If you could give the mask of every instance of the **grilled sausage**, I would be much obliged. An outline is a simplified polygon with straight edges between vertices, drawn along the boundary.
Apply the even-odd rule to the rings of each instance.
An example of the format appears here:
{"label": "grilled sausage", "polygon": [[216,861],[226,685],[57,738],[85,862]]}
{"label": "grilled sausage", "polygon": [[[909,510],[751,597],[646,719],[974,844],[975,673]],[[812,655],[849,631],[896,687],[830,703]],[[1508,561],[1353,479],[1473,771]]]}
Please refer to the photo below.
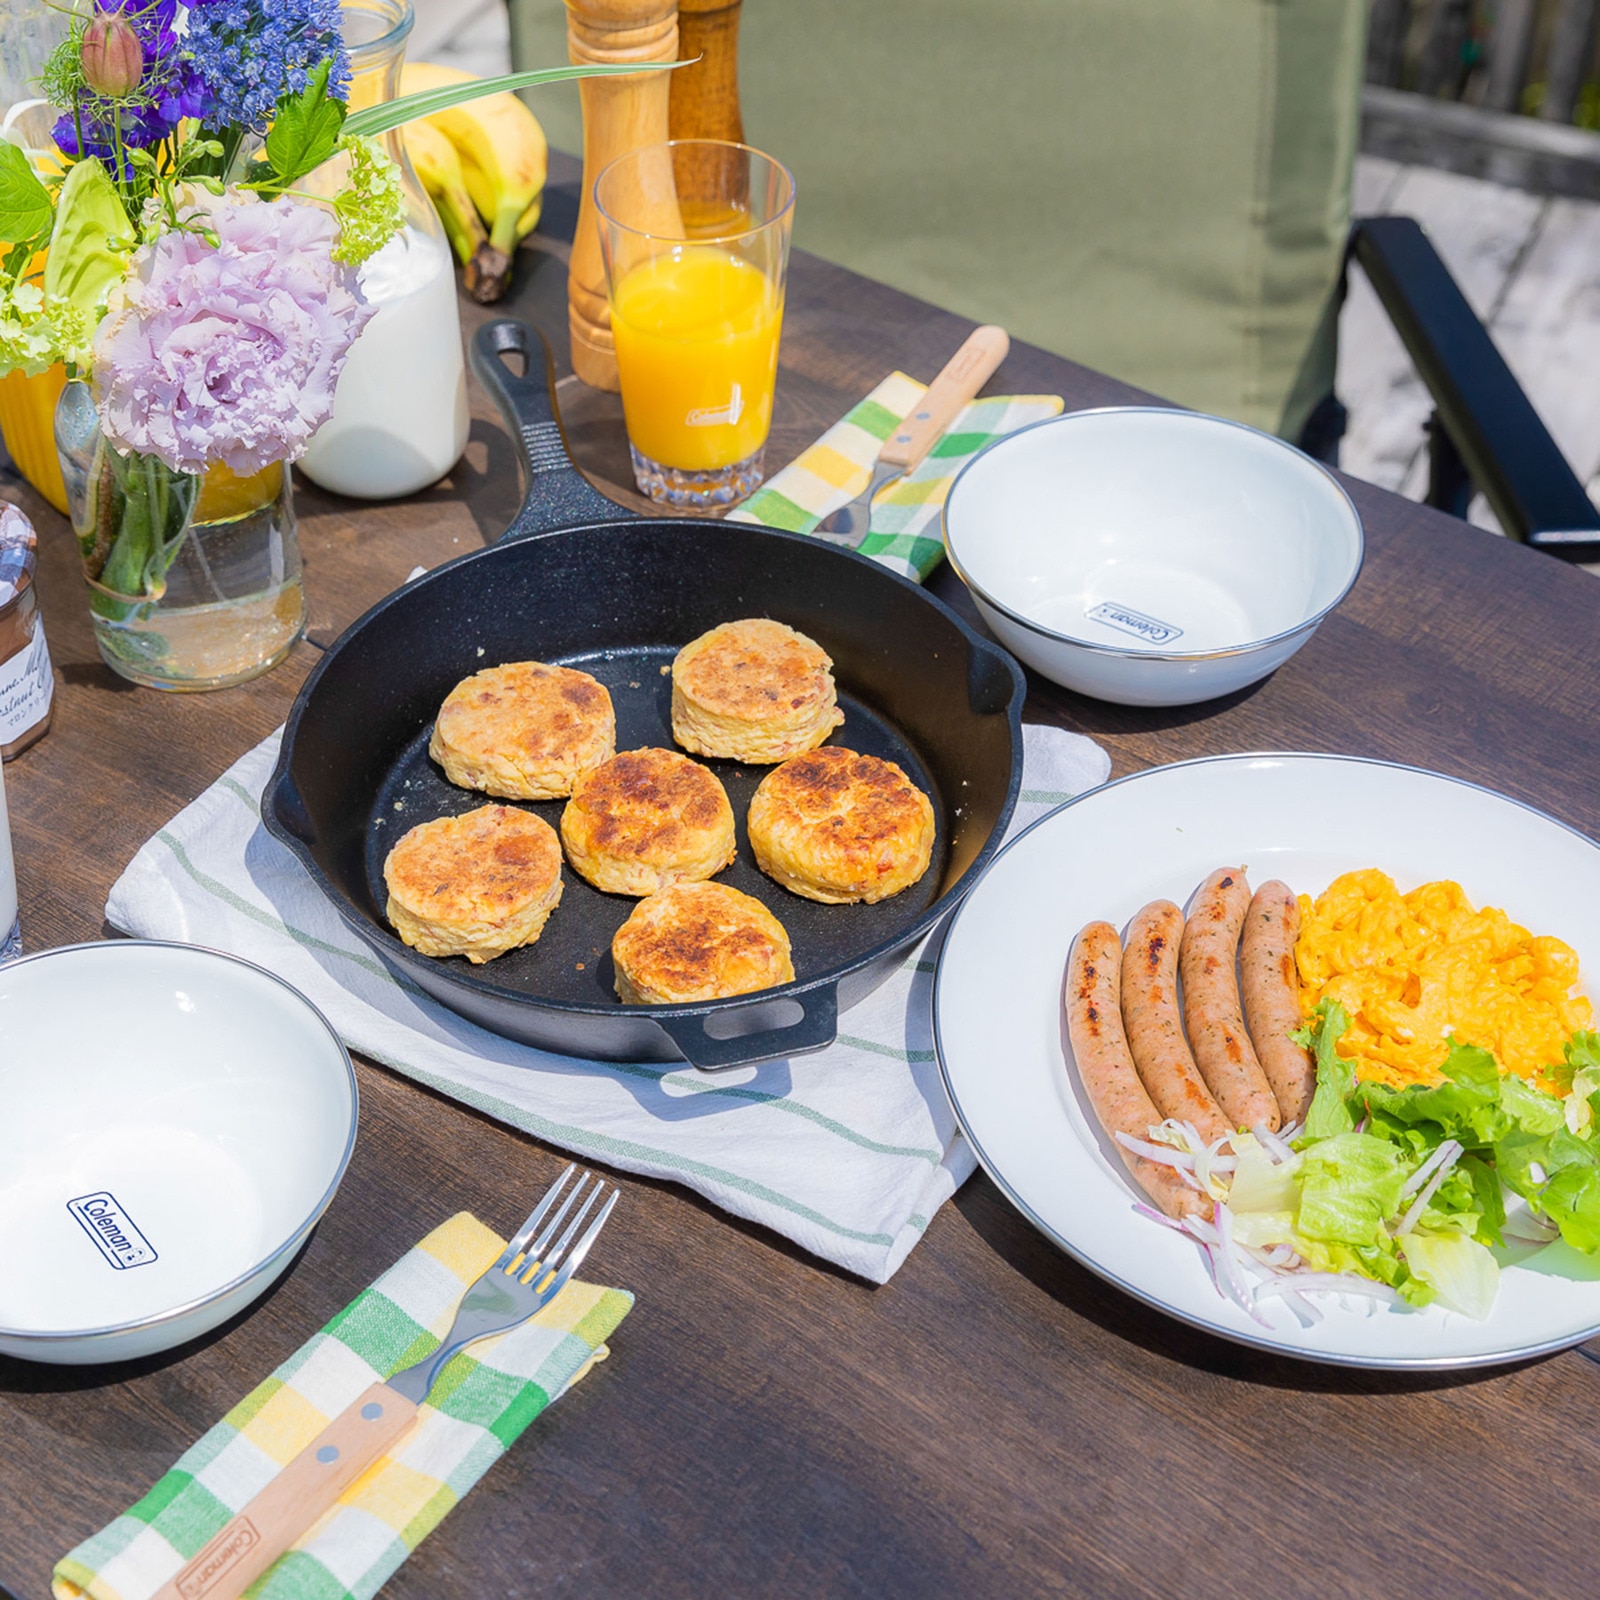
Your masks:
{"label": "grilled sausage", "polygon": [[1178,959],[1185,918],[1174,903],[1162,900],[1146,906],[1130,922],[1121,973],[1121,1009],[1130,1052],[1139,1076],[1161,1115],[1191,1123],[1207,1144],[1233,1131],[1201,1075],[1183,1032],[1177,995]]}
{"label": "grilled sausage", "polygon": [[1296,895],[1283,883],[1275,880],[1261,885],[1250,904],[1242,934],[1240,962],[1244,1011],[1253,1046],[1279,1105],[1284,1125],[1302,1122],[1315,1089],[1315,1068],[1312,1054],[1289,1037],[1302,1023],[1294,952],[1299,930],[1299,909]]}
{"label": "grilled sausage", "polygon": [[[1118,1131],[1145,1141],[1149,1128],[1162,1120],[1138,1076],[1127,1046],[1119,1003],[1121,946],[1115,929],[1106,922],[1094,922],[1082,929],[1072,944],[1066,970],[1065,1003],[1069,1037],[1081,1080],[1095,1113],[1114,1142]],[[1150,1161],[1116,1142],[1116,1148],[1137,1183],[1163,1212],[1176,1219],[1190,1214],[1210,1216],[1210,1200],[1184,1183],[1171,1168]]]}
{"label": "grilled sausage", "polygon": [[1275,1131],[1281,1124],[1280,1109],[1247,1034],[1241,1014],[1236,967],[1241,929],[1251,898],[1243,869],[1223,868],[1211,874],[1195,894],[1180,945],[1180,971],[1184,993],[1184,1019],[1198,1069],[1233,1128],[1249,1128],[1260,1122]]}

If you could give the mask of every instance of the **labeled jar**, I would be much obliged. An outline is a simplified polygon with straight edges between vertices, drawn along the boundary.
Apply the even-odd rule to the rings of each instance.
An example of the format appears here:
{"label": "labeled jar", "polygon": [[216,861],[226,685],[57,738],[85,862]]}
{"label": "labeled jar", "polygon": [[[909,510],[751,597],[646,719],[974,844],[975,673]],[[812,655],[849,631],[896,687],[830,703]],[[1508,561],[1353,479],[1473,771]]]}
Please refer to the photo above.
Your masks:
{"label": "labeled jar", "polygon": [[46,734],[52,715],[54,680],[34,583],[35,539],[31,524],[13,505],[0,508],[0,760],[9,761]]}

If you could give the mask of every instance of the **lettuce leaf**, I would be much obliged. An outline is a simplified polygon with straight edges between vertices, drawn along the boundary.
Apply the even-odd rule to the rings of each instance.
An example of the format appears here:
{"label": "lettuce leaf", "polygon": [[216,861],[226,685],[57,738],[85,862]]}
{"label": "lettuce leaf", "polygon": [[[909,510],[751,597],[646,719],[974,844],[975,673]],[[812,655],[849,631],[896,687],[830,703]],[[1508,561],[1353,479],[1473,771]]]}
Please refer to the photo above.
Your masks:
{"label": "lettuce leaf", "polygon": [[1402,1150],[1376,1136],[1351,1132],[1318,1141],[1303,1153],[1298,1231],[1307,1238],[1356,1246],[1377,1246],[1387,1238],[1383,1224],[1399,1210],[1400,1191],[1413,1164]]}
{"label": "lettuce leaf", "polygon": [[1431,1233],[1419,1228],[1400,1241],[1407,1266],[1414,1277],[1434,1290],[1442,1304],[1480,1321],[1488,1317],[1493,1307],[1499,1285],[1500,1267],[1486,1246],[1456,1233]]}
{"label": "lettuce leaf", "polygon": [[1317,1084],[1302,1133],[1295,1142],[1300,1145],[1352,1132],[1357,1124],[1350,1103],[1356,1089],[1355,1066],[1337,1053],[1337,1042],[1349,1028],[1348,1015],[1339,1002],[1320,1001],[1313,1013],[1314,1020],[1293,1035],[1295,1041],[1315,1053]]}
{"label": "lettuce leaf", "polygon": [[1469,1149],[1489,1146],[1509,1125],[1502,1104],[1502,1079],[1492,1054],[1478,1046],[1453,1043],[1442,1068],[1446,1083],[1397,1090],[1378,1083],[1361,1084],[1356,1096],[1382,1130],[1397,1132],[1406,1127],[1419,1128],[1430,1151],[1446,1138],[1455,1138]]}

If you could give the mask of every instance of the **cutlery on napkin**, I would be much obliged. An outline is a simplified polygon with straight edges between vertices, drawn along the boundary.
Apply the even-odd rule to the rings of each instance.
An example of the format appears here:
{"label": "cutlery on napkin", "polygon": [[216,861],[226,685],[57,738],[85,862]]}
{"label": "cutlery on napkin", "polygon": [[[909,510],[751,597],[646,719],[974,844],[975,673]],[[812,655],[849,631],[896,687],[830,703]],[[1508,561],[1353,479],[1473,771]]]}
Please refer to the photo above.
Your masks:
{"label": "cutlery on napkin", "polygon": [[813,531],[817,536],[858,549],[871,527],[873,501],[889,483],[910,473],[923,459],[1002,362],[1009,349],[1009,337],[1000,326],[983,325],[974,330],[884,442],[878,454],[869,483],[854,499],[823,516]]}
{"label": "cutlery on napkin", "polygon": [[[423,1350],[435,1350],[470,1285],[501,1256],[507,1242],[464,1211],[441,1224],[316,1334],[187,1451],[141,1500],[57,1563],[52,1586],[56,1600],[149,1600],[190,1562],[255,1496],[281,1477],[300,1452],[373,1383]],[[309,1595],[338,1595],[343,1600],[368,1600],[549,1403],[554,1403],[608,1353],[605,1342],[632,1307],[632,1295],[574,1279],[532,1319],[453,1358],[419,1411],[415,1426],[386,1448],[318,1521],[255,1583],[254,1600],[302,1600]],[[207,1600],[208,1588],[190,1586],[185,1599]]]}
{"label": "cutlery on napkin", "polygon": [[[1001,435],[1061,414],[1063,399],[1050,395],[1019,395],[978,398],[963,409],[920,463],[877,493],[872,508],[872,524],[857,551],[914,581],[924,581],[945,556],[938,518],[952,482],[965,463]],[[793,532],[812,532],[827,514],[848,502],[869,485],[880,449],[904,418],[917,410],[926,386],[897,371],[887,377],[793,461],[772,476],[725,520],[759,523]]]}

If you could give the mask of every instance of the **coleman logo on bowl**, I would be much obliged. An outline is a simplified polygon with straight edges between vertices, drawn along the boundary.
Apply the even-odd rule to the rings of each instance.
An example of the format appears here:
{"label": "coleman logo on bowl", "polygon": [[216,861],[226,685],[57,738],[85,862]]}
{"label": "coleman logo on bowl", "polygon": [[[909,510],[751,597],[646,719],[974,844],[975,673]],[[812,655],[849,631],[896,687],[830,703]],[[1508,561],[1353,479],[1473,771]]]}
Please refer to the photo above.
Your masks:
{"label": "coleman logo on bowl", "polygon": [[1181,637],[1183,630],[1113,602],[1102,602],[1084,613],[1088,619],[1106,624],[1156,645],[1164,644]]}
{"label": "coleman logo on bowl", "polygon": [[109,1192],[101,1191],[67,1201],[69,1210],[114,1269],[123,1270],[156,1261],[157,1253]]}

